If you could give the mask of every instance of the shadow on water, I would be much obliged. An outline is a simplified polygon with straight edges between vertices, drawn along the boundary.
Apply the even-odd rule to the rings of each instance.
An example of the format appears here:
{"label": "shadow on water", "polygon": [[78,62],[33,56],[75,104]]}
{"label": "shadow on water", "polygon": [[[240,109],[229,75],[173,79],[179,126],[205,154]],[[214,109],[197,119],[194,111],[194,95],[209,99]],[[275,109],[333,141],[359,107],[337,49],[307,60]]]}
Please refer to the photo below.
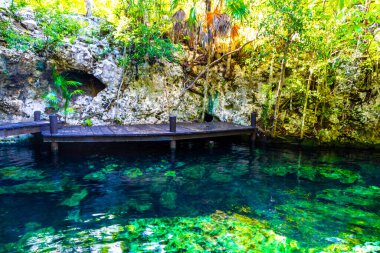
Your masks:
{"label": "shadow on water", "polygon": [[[372,198],[361,195],[359,190],[371,193],[368,189],[380,186],[380,153],[371,153],[367,151],[344,150],[303,149],[288,147],[252,147],[240,139],[224,138],[211,143],[204,141],[179,142],[175,153],[170,152],[169,143],[63,144],[57,157],[51,154],[48,145],[29,144],[12,146],[8,145],[0,146],[0,244],[16,241],[23,235],[38,228],[51,227],[58,231],[74,227],[82,229],[95,228],[115,224],[125,224],[130,220],[145,218],[174,217],[195,217],[209,215],[219,210],[229,213],[238,213],[262,220],[277,233],[299,240],[302,245],[315,246],[332,243],[327,238],[336,238],[345,232],[365,241],[374,234],[380,234],[380,200],[378,194]],[[340,197],[349,194],[351,199]]]}

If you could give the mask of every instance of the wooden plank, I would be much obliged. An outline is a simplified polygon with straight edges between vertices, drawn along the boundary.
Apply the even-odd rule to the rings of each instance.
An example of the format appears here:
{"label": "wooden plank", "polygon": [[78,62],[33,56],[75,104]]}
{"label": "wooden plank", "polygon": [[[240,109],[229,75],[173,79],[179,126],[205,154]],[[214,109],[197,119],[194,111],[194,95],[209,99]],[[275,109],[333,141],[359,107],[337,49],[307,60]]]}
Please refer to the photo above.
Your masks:
{"label": "wooden plank", "polygon": [[99,126],[99,129],[103,135],[107,136],[108,135],[114,135],[112,131],[107,127],[109,126]]}
{"label": "wooden plank", "polygon": [[200,133],[196,135],[161,135],[139,136],[138,135],[122,136],[76,136],[57,137],[51,136],[45,136],[43,141],[49,142],[53,141],[58,142],[133,142],[156,141],[161,141],[182,140],[201,139],[206,138],[219,137],[232,136],[250,134],[252,132],[232,131],[226,133],[222,132],[208,133]]}
{"label": "wooden plank", "polygon": [[41,132],[45,141],[70,142],[113,142],[136,141],[164,141],[177,140],[194,139],[215,137],[241,135],[250,134],[256,130],[252,127],[240,126],[228,123],[180,123],[177,127],[177,132],[169,132],[169,124],[162,124],[152,125],[148,124],[121,126],[103,126],[83,127],[79,126],[73,127],[65,127],[57,134],[52,136],[46,131]]}
{"label": "wooden plank", "polygon": [[103,134],[100,129],[100,126],[93,126],[89,128],[92,130],[92,131],[94,135],[99,136],[103,136]]}

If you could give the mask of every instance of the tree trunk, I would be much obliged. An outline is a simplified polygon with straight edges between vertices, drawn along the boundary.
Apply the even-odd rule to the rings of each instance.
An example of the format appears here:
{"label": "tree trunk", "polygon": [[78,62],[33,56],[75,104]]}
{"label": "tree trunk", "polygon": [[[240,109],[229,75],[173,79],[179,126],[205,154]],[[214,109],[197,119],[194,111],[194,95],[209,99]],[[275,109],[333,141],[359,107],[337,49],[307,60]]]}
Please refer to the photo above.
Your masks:
{"label": "tree trunk", "polygon": [[[229,77],[231,73],[231,58],[232,58],[230,54],[227,59],[226,72],[226,77]],[[228,49],[228,52],[232,51],[232,47],[233,41],[231,37],[230,37]]]}
{"label": "tree trunk", "polygon": [[311,81],[313,73],[312,69],[310,69],[309,78],[307,82],[307,86],[305,98],[303,110],[302,120],[301,122],[301,126],[300,139],[303,139],[304,133],[304,128],[306,115],[308,100],[310,87],[311,85]]}
{"label": "tree trunk", "polygon": [[92,15],[92,5],[91,0],[85,0],[86,10],[86,17],[91,17]]}
{"label": "tree trunk", "polygon": [[280,101],[281,89],[285,82],[285,70],[286,66],[288,49],[290,44],[290,38],[289,38],[286,43],[284,49],[283,56],[281,64],[281,67],[280,78],[276,94],[276,98],[274,116],[272,130],[272,136],[275,137],[276,135],[276,130],[277,120],[279,112]]}
{"label": "tree trunk", "polygon": [[207,16],[207,13],[211,11],[211,0],[205,0],[205,4],[206,8],[205,7],[206,14]]}
{"label": "tree trunk", "polygon": [[[208,88],[210,64],[211,63],[212,39],[212,33],[210,24],[207,22],[208,41],[207,54],[208,52],[207,66],[206,79],[204,83],[204,91],[203,104],[201,117],[201,121],[203,121],[205,117],[206,106],[207,102]],[[207,15],[211,10],[211,0],[205,0],[206,10],[205,8],[206,14],[206,18],[207,16]]]}
{"label": "tree trunk", "polygon": [[274,63],[275,53],[273,53],[271,60],[270,70],[269,79],[269,84],[272,85],[273,75],[273,71]]}
{"label": "tree trunk", "polygon": [[205,117],[206,108],[208,99],[208,92],[209,74],[209,68],[211,61],[211,44],[210,42],[208,52],[207,69],[208,67],[205,80],[204,85],[203,104],[202,112],[201,116],[201,120],[203,121]]}

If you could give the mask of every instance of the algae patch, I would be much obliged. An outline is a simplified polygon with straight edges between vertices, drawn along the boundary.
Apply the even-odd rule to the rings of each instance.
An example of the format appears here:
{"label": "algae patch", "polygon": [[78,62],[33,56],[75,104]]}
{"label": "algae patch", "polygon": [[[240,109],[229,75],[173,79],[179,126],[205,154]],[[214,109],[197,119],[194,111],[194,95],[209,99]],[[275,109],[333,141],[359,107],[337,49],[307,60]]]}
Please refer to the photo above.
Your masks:
{"label": "algae patch", "polygon": [[42,179],[44,178],[43,173],[44,172],[40,170],[36,170],[28,168],[24,168],[16,166],[11,166],[9,167],[1,168],[0,171],[0,179],[7,180],[21,181],[26,180],[37,180]]}
{"label": "algae patch", "polygon": [[79,205],[82,200],[88,195],[88,193],[87,189],[83,189],[82,191],[75,193],[69,198],[61,202],[61,205],[64,205],[72,207],[75,206]]}
{"label": "algae patch", "polygon": [[330,166],[301,166],[297,167],[293,166],[273,166],[269,167],[265,167],[261,170],[265,173],[271,176],[278,176],[295,175],[300,178],[309,180],[315,182],[320,182],[337,181],[343,184],[352,184],[361,180],[361,177],[359,172],[347,169]]}

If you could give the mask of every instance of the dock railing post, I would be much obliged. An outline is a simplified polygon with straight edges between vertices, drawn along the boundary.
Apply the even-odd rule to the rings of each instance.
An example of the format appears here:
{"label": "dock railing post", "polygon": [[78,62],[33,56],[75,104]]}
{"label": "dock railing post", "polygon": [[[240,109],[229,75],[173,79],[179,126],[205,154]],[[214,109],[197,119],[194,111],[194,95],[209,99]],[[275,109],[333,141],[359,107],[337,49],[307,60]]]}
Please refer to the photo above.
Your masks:
{"label": "dock railing post", "polygon": [[256,112],[252,112],[251,115],[251,127],[256,128],[256,121],[257,113]]}
{"label": "dock railing post", "polygon": [[[170,116],[169,118],[170,132],[176,132],[176,116]],[[176,141],[174,140],[173,139],[170,143],[170,147],[172,151],[176,149]]]}
{"label": "dock railing post", "polygon": [[255,129],[254,130],[252,134],[251,133],[251,138],[250,138],[252,143],[255,143],[257,134],[256,121],[257,114],[256,112],[252,112],[251,115],[251,127]]}
{"label": "dock railing post", "polygon": [[34,111],[34,121],[36,122],[41,120],[41,111]]}
{"label": "dock railing post", "polygon": [[176,132],[176,116],[171,116],[169,117],[170,127],[170,132]]}
{"label": "dock railing post", "polygon": [[[49,115],[50,129],[50,133],[53,134],[57,134],[58,132],[58,116],[54,114],[55,115]],[[58,151],[58,143],[53,140],[51,143],[51,150],[55,155]]]}
{"label": "dock railing post", "polygon": [[50,129],[50,133],[53,134],[57,134],[58,132],[58,116],[54,114],[55,115],[49,115]]}

